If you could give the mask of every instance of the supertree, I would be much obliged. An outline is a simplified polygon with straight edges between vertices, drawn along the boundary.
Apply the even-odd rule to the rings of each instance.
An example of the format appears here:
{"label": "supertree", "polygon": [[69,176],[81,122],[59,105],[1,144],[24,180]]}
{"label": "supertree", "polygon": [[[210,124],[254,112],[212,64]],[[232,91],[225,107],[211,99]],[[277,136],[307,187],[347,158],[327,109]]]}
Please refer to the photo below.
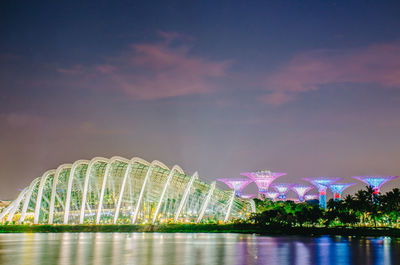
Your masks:
{"label": "supertree", "polygon": [[264,195],[268,198],[274,201],[278,198],[279,194],[278,192],[270,191],[268,192],[263,192]]}
{"label": "supertree", "polygon": [[254,181],[250,179],[240,178],[219,178],[216,180],[223,182],[228,186],[235,191],[236,196],[241,196],[242,191],[246,186],[252,182]]}
{"label": "supertree", "polygon": [[286,173],[272,172],[268,170],[261,170],[263,171],[249,172],[242,173],[239,175],[250,177],[248,178],[252,179],[257,186],[260,193],[263,193],[267,192],[270,185],[275,179],[281,176],[286,175]]}
{"label": "supertree", "polygon": [[326,191],[329,185],[333,183],[342,179],[344,178],[337,178],[323,177],[319,177],[317,178],[304,178],[304,180],[308,181],[314,185],[315,186],[316,186],[319,192],[319,201],[320,207],[326,209]]}
{"label": "supertree", "polygon": [[256,195],[258,194],[242,194],[240,197],[244,199],[252,199],[258,196]]}
{"label": "supertree", "polygon": [[315,200],[319,198],[319,194],[306,194],[304,197],[305,201],[311,200]]}
{"label": "supertree", "polygon": [[343,191],[347,188],[351,186],[355,185],[355,183],[337,183],[329,185],[330,190],[333,192],[334,196],[334,200],[337,201],[341,200],[341,196]]}
{"label": "supertree", "polygon": [[313,186],[300,184],[294,184],[291,188],[298,196],[300,202],[303,202],[305,199],[305,194],[310,190],[314,188]]}
{"label": "supertree", "polygon": [[363,182],[367,184],[372,187],[373,191],[374,196],[375,195],[379,194],[380,190],[380,187],[385,183],[398,177],[399,176],[354,176],[352,177]]}
{"label": "supertree", "polygon": [[272,186],[279,194],[278,198],[282,200],[286,199],[286,195],[287,193],[290,189],[293,184],[283,183],[276,183],[272,184]]}

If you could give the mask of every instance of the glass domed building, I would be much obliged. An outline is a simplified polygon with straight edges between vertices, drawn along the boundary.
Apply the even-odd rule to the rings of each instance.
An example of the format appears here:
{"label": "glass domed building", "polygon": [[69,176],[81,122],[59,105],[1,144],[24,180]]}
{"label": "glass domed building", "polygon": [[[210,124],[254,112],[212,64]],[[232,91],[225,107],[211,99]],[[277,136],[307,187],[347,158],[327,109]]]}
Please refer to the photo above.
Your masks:
{"label": "glass domed building", "polygon": [[215,182],[209,184],[198,179],[197,172],[192,175],[186,175],[182,169],[176,165],[170,169],[159,161],[148,162],[140,158],[134,158],[130,160],[120,157],[105,158],[97,157],[90,160],[79,160],[71,164],[64,164],[55,169],[47,171],[40,177],[33,180],[29,186],[24,189],[14,201],[0,213],[0,223],[65,224],[118,224],[167,223],[186,222],[190,223],[213,222],[224,222],[237,218],[244,218],[255,209],[253,201],[236,197],[234,191],[224,191],[216,188]]}

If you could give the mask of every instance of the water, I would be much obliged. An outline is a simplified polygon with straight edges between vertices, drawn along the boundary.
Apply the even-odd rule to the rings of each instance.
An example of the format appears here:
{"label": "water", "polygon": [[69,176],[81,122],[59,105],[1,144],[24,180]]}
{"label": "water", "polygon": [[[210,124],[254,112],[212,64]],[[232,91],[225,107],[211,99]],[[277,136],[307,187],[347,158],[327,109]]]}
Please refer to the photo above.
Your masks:
{"label": "water", "polygon": [[53,264],[136,264],[140,265],[151,264],[166,264],[170,265],[189,264],[230,264],[266,264],[270,265],[301,264],[343,265],[350,264],[400,264],[400,241],[388,238],[370,238],[360,239],[328,236],[316,238],[300,237],[269,237],[239,234],[221,234],[151,233],[69,233],[27,234],[0,234],[0,265],[7,264],[19,265],[24,264],[40,265]]}

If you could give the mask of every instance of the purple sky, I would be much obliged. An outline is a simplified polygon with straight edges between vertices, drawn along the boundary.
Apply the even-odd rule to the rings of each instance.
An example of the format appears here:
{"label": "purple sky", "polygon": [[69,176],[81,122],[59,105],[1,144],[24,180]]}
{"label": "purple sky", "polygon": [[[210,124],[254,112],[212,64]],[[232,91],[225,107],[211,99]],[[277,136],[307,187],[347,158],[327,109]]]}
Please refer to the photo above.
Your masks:
{"label": "purple sky", "polygon": [[[289,173],[276,181],[306,183],[300,178],[322,176],[345,177],[344,182],[352,182],[351,175],[400,175],[400,3],[395,1],[233,1],[190,3],[186,1],[133,3],[129,1],[69,1],[64,3],[21,1],[3,1],[0,5],[0,156],[0,199],[11,199],[34,178],[51,168],[80,159],[118,155],[128,158],[139,156],[149,161],[157,159],[171,167],[177,163],[189,174],[198,171],[202,179],[211,181],[219,177],[239,177],[240,172],[264,169]],[[383,191],[400,185],[400,179],[384,185]],[[352,192],[365,186],[361,183],[348,189]],[[252,184],[245,192],[254,192],[257,188]]]}

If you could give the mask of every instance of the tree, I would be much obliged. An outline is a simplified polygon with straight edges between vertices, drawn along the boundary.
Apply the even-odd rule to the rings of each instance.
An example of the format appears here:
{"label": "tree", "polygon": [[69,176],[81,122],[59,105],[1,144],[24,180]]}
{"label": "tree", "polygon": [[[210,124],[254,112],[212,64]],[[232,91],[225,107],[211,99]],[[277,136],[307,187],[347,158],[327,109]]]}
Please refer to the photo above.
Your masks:
{"label": "tree", "polygon": [[396,228],[398,225],[398,220],[400,216],[400,189],[396,188],[391,191],[388,192],[380,197],[382,212],[387,215],[389,220],[391,226],[395,223]]}

